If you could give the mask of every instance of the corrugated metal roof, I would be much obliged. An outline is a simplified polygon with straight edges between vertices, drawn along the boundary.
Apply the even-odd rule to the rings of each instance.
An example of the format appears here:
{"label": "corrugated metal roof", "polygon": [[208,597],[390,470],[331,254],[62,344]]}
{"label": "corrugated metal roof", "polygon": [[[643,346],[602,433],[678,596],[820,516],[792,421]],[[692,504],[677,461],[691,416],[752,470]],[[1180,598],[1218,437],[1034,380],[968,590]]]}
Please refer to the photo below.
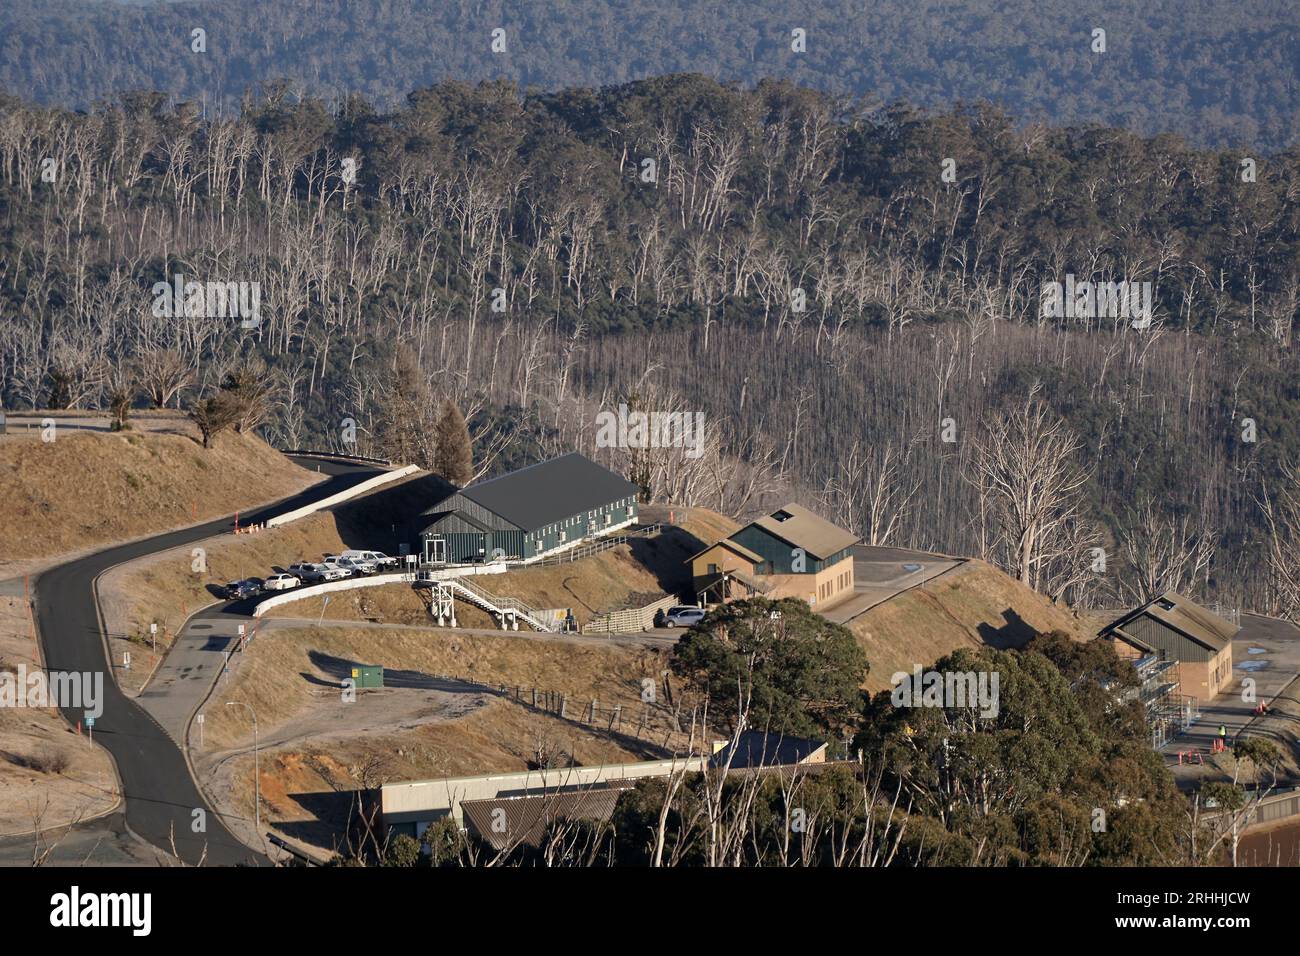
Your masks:
{"label": "corrugated metal roof", "polygon": [[728,758],[732,769],[798,765],[826,748],[826,742],[754,730],[742,732],[733,751],[730,741],[709,760],[712,767],[728,766]]}
{"label": "corrugated metal roof", "polygon": [[1125,626],[1140,616],[1145,616],[1215,653],[1227,647],[1240,628],[1186,597],[1170,590],[1155,598],[1108,626],[1102,634],[1118,632],[1135,643],[1143,643],[1125,630]]}
{"label": "corrugated metal roof", "polygon": [[638,486],[578,453],[569,454],[526,467],[502,476],[468,486],[459,492],[463,497],[480,505],[526,532],[534,531],[549,524],[602,507],[612,502],[637,495],[640,490]]}
{"label": "corrugated metal roof", "polygon": [[818,559],[825,559],[853,545],[859,540],[858,536],[835,525],[803,506],[791,503],[766,516],[757,519],[752,523]]}
{"label": "corrugated metal roof", "polygon": [[497,851],[522,845],[540,846],[549,826],[556,822],[580,820],[600,822],[608,821],[612,816],[621,792],[634,782],[626,781],[624,786],[603,786],[580,791],[466,801],[461,802],[461,809],[466,827],[486,841]]}

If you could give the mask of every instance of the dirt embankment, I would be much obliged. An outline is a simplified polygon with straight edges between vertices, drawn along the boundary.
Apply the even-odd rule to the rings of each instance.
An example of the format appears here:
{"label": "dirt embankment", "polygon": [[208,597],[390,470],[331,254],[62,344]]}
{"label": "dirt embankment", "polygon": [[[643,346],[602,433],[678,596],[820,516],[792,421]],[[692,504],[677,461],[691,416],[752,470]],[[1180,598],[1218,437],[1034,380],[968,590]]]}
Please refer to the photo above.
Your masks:
{"label": "dirt embankment", "polygon": [[960,648],[986,645],[1000,648],[1021,647],[1037,633],[1059,630],[1078,640],[1089,640],[1095,633],[1087,623],[983,561],[972,560],[867,611],[848,624],[867,656],[871,670],[863,686],[873,693],[891,686],[890,675],[899,671],[910,671],[917,665],[925,666]]}
{"label": "dirt embankment", "polygon": [[[100,601],[114,659],[120,661],[125,651],[132,654],[132,670],[119,674],[119,681],[128,692],[138,691],[191,613],[222,599],[221,584],[248,577],[263,578],[298,561],[319,561],[322,555],[352,548],[396,550],[391,545],[392,530],[429,491],[431,480],[441,488],[441,482],[428,476],[418,476],[383,487],[329,511],[312,514],[286,525],[249,534],[226,534],[124,564],[102,575],[99,584]],[[392,592],[379,600],[408,611],[398,623],[426,623],[428,618],[418,597],[409,586],[392,586],[331,595],[330,616],[351,617],[345,609],[352,607],[360,620],[371,616],[372,592]],[[320,613],[320,599],[287,605],[282,612],[291,616]],[[155,651],[149,625],[158,624]]]}
{"label": "dirt embankment", "polygon": [[0,522],[0,579],[26,570],[20,564],[41,561],[204,521],[294,494],[319,481],[323,476],[300,467],[254,436],[224,433],[216,437],[212,449],[203,449],[188,421],[177,419],[174,431],[89,432],[55,427],[54,440],[48,442],[23,435],[0,436],[0,497],[7,520]]}

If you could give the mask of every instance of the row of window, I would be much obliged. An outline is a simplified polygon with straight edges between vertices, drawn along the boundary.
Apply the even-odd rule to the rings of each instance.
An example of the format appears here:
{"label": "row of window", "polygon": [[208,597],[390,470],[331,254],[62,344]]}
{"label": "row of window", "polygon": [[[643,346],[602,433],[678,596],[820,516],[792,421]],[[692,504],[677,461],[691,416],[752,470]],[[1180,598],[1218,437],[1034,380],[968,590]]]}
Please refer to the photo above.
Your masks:
{"label": "row of window", "polygon": [[558,534],[561,541],[565,540],[566,530],[580,524],[597,522],[598,517],[603,515],[608,519],[614,510],[625,508],[630,509],[634,501],[634,497],[629,497],[587,512],[585,520],[578,516],[574,516],[557,523],[543,527],[533,534],[542,537]]}

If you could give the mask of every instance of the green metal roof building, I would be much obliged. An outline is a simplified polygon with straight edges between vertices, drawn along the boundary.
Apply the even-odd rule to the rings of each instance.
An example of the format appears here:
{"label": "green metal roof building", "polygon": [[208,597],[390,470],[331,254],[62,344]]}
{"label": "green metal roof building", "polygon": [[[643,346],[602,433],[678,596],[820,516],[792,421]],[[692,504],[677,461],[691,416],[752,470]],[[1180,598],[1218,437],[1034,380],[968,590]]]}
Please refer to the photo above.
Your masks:
{"label": "green metal roof building", "polygon": [[532,560],[573,546],[577,542],[632,524],[636,521],[638,486],[580,454],[572,453],[463,488],[422,512],[413,526],[424,564],[487,562],[498,560]]}

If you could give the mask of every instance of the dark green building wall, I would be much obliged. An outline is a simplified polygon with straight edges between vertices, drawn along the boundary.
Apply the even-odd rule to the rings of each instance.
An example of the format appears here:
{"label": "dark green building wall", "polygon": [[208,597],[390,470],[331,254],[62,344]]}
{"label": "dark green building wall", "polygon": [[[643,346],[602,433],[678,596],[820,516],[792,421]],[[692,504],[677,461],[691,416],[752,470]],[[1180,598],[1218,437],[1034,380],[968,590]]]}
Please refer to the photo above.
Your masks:
{"label": "dark green building wall", "polygon": [[747,526],[731,536],[732,540],[759,554],[765,561],[758,569],[759,574],[817,573],[841,561],[851,553],[851,548],[846,548],[824,559],[818,559],[805,552],[803,571],[796,571],[793,566],[794,560],[794,546],[758,526]]}

